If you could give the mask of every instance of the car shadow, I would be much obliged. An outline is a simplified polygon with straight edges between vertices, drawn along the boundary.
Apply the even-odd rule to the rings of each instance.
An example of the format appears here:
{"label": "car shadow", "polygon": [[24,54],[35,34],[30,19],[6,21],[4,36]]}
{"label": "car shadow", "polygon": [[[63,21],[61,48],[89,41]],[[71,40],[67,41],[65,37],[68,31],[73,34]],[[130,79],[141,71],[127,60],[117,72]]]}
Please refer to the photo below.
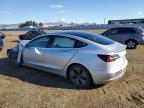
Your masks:
{"label": "car shadow", "polygon": [[10,41],[15,43],[19,41],[17,40],[12,40],[14,41]]}
{"label": "car shadow", "polygon": [[[81,88],[79,88],[75,86],[65,78],[52,74],[50,74],[50,73],[38,70],[26,67],[15,67],[9,63],[9,62],[8,58],[0,58],[0,75],[11,77],[18,79],[22,81],[27,82],[33,84],[40,85],[40,86],[56,88],[69,89],[76,89],[85,90]],[[91,87],[87,89],[94,89],[102,87],[104,85],[94,85]]]}

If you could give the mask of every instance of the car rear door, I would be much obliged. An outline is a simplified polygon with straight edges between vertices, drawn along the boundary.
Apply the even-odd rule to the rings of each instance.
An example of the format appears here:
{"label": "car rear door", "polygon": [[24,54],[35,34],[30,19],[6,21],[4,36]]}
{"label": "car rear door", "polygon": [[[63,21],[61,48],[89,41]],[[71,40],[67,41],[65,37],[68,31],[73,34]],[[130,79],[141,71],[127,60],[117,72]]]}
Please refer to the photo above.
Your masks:
{"label": "car rear door", "polygon": [[74,56],[78,50],[77,48],[74,48],[76,41],[76,40],[66,37],[59,36],[55,36],[54,35],[53,40],[51,44],[51,47],[47,49],[47,53],[45,57],[45,67],[47,67],[53,71],[56,72],[62,71],[63,69],[66,65]]}
{"label": "car rear door", "polygon": [[135,37],[136,31],[134,29],[126,27],[127,28],[119,28],[117,36],[117,41],[123,43],[124,43],[129,39],[134,39]]}
{"label": "car rear door", "polygon": [[118,42],[123,43],[125,42],[126,38],[128,38],[128,29],[126,28],[118,27],[120,28],[115,28],[111,29],[105,33],[106,37],[107,37],[113,40]]}
{"label": "car rear door", "polygon": [[27,45],[26,46],[23,50],[23,56],[24,64],[29,65],[43,67],[43,66],[45,63],[45,56],[47,52],[47,48],[49,44],[50,38],[51,37],[44,36],[46,37],[41,37],[36,39],[32,41]]}

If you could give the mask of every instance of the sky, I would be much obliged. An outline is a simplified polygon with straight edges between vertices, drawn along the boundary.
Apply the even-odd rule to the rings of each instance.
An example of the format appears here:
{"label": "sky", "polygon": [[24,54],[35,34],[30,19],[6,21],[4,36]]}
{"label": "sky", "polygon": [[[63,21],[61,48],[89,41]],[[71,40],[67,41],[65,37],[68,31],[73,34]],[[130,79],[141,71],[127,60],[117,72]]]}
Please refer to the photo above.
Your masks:
{"label": "sky", "polygon": [[22,22],[33,20],[37,22],[47,23],[48,22],[55,22],[59,21],[70,22],[80,23],[87,22],[99,24],[103,24],[105,19],[107,23],[107,21],[113,19],[115,20],[120,19],[127,19],[144,18],[144,0],[0,0],[0,24],[7,24],[24,23]]}

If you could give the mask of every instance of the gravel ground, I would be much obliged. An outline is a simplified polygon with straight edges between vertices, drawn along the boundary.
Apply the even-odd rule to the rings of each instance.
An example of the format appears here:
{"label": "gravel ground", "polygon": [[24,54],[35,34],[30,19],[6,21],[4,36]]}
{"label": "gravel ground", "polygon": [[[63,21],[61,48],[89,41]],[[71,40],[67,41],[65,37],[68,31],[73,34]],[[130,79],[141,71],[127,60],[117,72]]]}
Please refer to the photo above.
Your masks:
{"label": "gravel ground", "polygon": [[0,108],[76,108],[74,107],[81,108],[144,108],[144,46],[140,46],[135,50],[127,50],[127,56],[129,63],[127,70],[123,78],[117,81],[108,84],[103,86],[94,86],[93,88],[86,90],[79,89],[75,87],[67,80],[61,77],[54,75],[41,71],[25,67],[21,67],[17,68],[10,65],[8,60],[6,56],[6,49],[11,47],[16,44],[17,36],[17,32],[8,32],[5,41],[5,46],[4,50],[0,54]]}

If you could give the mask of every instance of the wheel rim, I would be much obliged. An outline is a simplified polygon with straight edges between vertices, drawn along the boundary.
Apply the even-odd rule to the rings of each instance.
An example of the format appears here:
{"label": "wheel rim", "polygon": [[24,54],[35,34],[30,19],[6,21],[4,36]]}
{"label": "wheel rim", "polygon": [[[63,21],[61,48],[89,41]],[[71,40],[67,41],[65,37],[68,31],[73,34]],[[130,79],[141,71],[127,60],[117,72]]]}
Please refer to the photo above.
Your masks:
{"label": "wheel rim", "polygon": [[134,41],[129,41],[127,44],[128,48],[135,48],[136,44]]}
{"label": "wheel rim", "polygon": [[88,77],[85,70],[81,68],[76,67],[72,69],[71,69],[69,73],[69,75],[71,82],[78,86],[82,87],[87,85],[88,83]]}

